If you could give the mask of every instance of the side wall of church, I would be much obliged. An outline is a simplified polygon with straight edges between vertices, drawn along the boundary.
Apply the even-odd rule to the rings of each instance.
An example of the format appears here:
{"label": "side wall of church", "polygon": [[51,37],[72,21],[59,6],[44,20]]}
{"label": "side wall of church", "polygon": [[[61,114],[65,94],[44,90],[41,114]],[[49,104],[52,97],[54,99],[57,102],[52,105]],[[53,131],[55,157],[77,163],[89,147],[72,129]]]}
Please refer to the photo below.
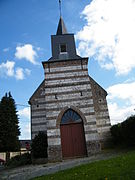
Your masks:
{"label": "side wall of church", "polygon": [[62,159],[61,142],[60,131],[60,125],[57,124],[57,119],[60,113],[65,107],[69,107],[73,106],[83,113],[86,119],[86,122],[84,122],[84,127],[85,135],[87,150],[88,155],[89,155],[100,150],[98,133],[97,132],[95,113],[91,88],[90,81],[88,74],[87,66],[88,58],[84,59],[76,60],[72,60],[57,62],[48,62],[44,63],[45,75],[45,91],[46,113],[47,126],[48,148],[48,155],[49,161],[54,161]]}
{"label": "side wall of church", "polygon": [[109,114],[108,109],[106,97],[107,96],[107,92],[99,85],[90,77],[91,86],[92,90],[94,106],[96,118],[97,129],[99,134],[99,137],[101,144],[102,147],[107,146],[109,142],[110,138],[110,127],[111,127]]}
{"label": "side wall of church", "polygon": [[45,82],[43,81],[37,90],[34,95],[31,99],[30,101],[31,109],[31,136],[33,140],[35,136],[36,135],[41,131],[46,133],[47,131],[46,115],[45,102],[45,93],[44,88]]}

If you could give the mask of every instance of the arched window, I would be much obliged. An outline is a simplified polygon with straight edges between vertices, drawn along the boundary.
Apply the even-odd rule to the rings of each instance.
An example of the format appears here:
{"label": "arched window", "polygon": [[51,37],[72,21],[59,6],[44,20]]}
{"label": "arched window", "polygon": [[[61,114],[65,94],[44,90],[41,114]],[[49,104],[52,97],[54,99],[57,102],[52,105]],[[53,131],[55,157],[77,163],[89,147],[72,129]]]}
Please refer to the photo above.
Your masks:
{"label": "arched window", "polygon": [[63,117],[62,115],[61,124],[75,123],[81,122],[82,120],[79,114],[74,111],[75,110],[69,109],[64,113]]}

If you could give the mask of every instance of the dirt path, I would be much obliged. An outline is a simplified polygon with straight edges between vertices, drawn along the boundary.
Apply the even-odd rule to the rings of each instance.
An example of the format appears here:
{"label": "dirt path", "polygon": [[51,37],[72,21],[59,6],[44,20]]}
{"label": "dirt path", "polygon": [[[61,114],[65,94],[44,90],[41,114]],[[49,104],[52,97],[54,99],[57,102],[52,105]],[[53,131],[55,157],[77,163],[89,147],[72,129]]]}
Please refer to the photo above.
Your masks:
{"label": "dirt path", "polygon": [[54,173],[58,171],[74,167],[79,165],[88,163],[100,160],[103,160],[118,156],[119,155],[123,153],[124,152],[102,152],[102,153],[95,155],[94,155],[90,157],[81,158],[69,160],[64,161],[55,163],[49,163],[42,165],[32,165],[20,167],[12,169],[4,170],[0,170],[0,180],[28,180],[32,178],[48,174]]}

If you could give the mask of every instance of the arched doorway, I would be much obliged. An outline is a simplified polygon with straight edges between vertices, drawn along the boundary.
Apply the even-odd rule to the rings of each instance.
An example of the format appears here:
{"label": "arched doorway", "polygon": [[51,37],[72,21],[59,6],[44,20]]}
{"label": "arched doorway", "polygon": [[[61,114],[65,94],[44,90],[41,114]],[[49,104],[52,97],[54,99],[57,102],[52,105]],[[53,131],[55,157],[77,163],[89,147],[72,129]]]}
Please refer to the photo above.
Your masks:
{"label": "arched doorway", "polygon": [[63,114],[63,115],[61,119],[60,128],[61,136],[62,154],[63,158],[78,157],[86,156],[86,148],[85,137],[84,133],[83,122],[79,114],[74,111],[75,110],[69,109]]}

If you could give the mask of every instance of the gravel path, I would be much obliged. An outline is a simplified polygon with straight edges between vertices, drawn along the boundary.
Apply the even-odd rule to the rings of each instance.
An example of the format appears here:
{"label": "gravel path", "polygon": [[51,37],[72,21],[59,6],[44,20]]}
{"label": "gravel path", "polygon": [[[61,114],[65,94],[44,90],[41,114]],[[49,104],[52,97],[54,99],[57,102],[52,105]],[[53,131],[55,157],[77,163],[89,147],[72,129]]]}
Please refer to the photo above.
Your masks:
{"label": "gravel path", "polygon": [[67,160],[61,162],[53,163],[49,163],[42,165],[32,165],[20,167],[12,169],[4,170],[0,170],[0,180],[28,180],[32,178],[48,174],[54,173],[58,171],[74,167],[79,165],[88,163],[100,160],[110,159],[109,158],[115,157],[121,154],[120,152],[105,152],[107,153],[102,153],[88,157],[75,159]]}

